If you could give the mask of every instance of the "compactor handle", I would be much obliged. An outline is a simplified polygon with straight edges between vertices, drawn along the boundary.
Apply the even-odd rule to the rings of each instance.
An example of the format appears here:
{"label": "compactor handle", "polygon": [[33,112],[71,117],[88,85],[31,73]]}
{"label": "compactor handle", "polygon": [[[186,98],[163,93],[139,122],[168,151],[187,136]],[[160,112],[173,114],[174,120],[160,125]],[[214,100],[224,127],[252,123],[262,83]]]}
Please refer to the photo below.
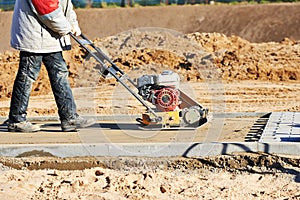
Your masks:
{"label": "compactor handle", "polygon": [[[93,57],[97,60],[96,61],[100,63],[103,69],[102,68],[101,73],[107,70],[110,68],[109,70],[112,75],[115,74],[120,73],[122,77],[125,74],[109,57],[99,48],[90,40],[84,35],[82,34],[79,36],[78,37],[73,34],[74,33],[69,33],[70,36],[81,46]],[[108,62],[110,66],[109,68],[106,63],[104,61]],[[92,51],[93,50],[97,51],[96,52],[96,53]],[[92,49],[88,47],[88,46],[92,47]],[[82,39],[78,38],[81,37]],[[134,84],[133,81],[132,84]]]}
{"label": "compactor handle", "polygon": [[[95,46],[95,44],[82,34],[78,37],[73,34],[74,33],[69,33],[70,36],[92,56],[102,65],[101,73],[103,74],[103,72],[107,73],[106,75],[110,74],[128,90],[132,95],[146,107],[148,111],[152,113],[155,117],[157,121],[161,121],[161,119],[155,112],[152,108],[148,106],[146,102],[136,93],[125,83],[125,79],[126,80],[131,84],[136,87],[137,87],[133,81],[129,78],[127,76],[121,69],[117,67],[113,61],[103,53],[101,49]],[[91,46],[98,53],[95,53],[87,46]],[[111,66],[107,66],[105,62],[104,61],[108,62]],[[82,39],[78,38],[81,37]]]}

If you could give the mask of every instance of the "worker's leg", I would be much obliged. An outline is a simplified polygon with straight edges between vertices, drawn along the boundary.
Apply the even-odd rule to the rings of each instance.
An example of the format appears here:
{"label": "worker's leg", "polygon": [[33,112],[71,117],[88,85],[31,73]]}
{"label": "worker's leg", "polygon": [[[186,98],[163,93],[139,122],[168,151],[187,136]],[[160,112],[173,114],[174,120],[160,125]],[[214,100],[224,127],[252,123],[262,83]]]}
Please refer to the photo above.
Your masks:
{"label": "worker's leg", "polygon": [[45,65],[48,72],[50,81],[55,98],[58,109],[59,116],[61,121],[61,126],[63,131],[76,131],[77,128],[87,127],[95,123],[95,121],[91,119],[85,119],[79,116],[76,112],[76,107],[71,89],[68,78],[68,71],[66,63],[62,56],[62,52],[52,53],[44,56],[43,61]]}
{"label": "worker's leg", "polygon": [[20,52],[20,59],[18,72],[14,84],[13,89],[10,106],[9,119],[5,122],[8,127],[8,131],[13,132],[33,132],[41,130],[38,125],[34,125],[26,121],[28,104],[33,82],[36,81],[40,71],[42,59],[42,55],[38,54],[26,52]]}
{"label": "worker's leg", "polygon": [[42,55],[38,54],[26,52],[20,52],[20,59],[18,72],[14,83],[10,107],[9,119],[14,122],[21,122],[26,121],[27,109],[33,82],[36,81],[40,71],[42,59]]}
{"label": "worker's leg", "polygon": [[56,102],[58,109],[58,113],[61,121],[62,120],[68,120],[74,118],[76,114],[76,106],[74,100],[74,99],[68,78],[68,69],[65,60],[63,59],[62,52],[54,52],[56,53],[52,53],[46,54],[43,58],[43,62],[45,65],[49,76],[50,82],[52,89]]}

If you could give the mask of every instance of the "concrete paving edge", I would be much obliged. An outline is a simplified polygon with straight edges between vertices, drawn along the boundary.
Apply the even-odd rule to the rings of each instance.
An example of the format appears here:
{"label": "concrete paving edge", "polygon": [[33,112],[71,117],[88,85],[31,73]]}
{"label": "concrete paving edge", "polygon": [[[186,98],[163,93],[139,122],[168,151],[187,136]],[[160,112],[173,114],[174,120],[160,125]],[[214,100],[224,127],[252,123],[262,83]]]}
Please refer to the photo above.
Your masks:
{"label": "concrete paving edge", "polygon": [[102,157],[132,156],[145,157],[172,157],[176,156],[193,157],[213,156],[217,155],[230,154],[236,152],[258,152],[294,155],[300,155],[300,145],[297,143],[285,142],[271,143],[249,142],[243,142],[239,143],[147,143],[143,144],[125,143],[108,143],[86,144],[9,144],[0,146],[0,156],[15,157],[21,156],[25,154],[39,156],[52,154],[53,156],[62,157],[83,157],[87,156]]}
{"label": "concrete paving edge", "polygon": [[[269,113],[267,112],[236,112],[232,113],[211,113],[212,116],[216,118],[230,118],[249,117],[260,117],[265,115]],[[128,121],[128,119],[134,119],[142,116],[140,115],[130,115],[130,117],[127,116],[129,115],[98,115],[94,116],[84,116],[87,117],[94,118],[99,121],[109,121],[113,120],[118,121]],[[47,121],[59,121],[59,118],[56,116],[39,116],[35,117],[28,117],[28,120],[31,121],[38,121],[42,122]],[[0,117],[0,122],[5,122],[3,121],[7,120],[7,117]]]}

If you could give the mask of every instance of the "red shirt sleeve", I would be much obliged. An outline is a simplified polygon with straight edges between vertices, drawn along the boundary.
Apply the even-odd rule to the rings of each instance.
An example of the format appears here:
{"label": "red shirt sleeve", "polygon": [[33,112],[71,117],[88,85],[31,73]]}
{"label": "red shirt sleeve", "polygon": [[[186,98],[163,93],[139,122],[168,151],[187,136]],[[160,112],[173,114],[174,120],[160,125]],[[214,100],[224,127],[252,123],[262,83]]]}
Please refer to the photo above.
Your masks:
{"label": "red shirt sleeve", "polygon": [[35,8],[38,13],[38,14],[43,15],[48,14],[52,12],[58,8],[59,6],[59,0],[32,0],[32,4],[33,4]]}

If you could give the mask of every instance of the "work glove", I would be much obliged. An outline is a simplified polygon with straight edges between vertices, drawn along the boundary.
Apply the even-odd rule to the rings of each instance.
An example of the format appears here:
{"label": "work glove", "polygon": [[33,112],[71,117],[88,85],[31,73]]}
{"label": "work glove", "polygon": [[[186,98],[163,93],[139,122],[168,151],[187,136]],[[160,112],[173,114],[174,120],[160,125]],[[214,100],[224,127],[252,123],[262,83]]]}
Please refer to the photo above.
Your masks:
{"label": "work glove", "polygon": [[71,32],[76,36],[80,36],[81,34],[81,28],[80,30],[79,26],[73,26],[72,31]]}

